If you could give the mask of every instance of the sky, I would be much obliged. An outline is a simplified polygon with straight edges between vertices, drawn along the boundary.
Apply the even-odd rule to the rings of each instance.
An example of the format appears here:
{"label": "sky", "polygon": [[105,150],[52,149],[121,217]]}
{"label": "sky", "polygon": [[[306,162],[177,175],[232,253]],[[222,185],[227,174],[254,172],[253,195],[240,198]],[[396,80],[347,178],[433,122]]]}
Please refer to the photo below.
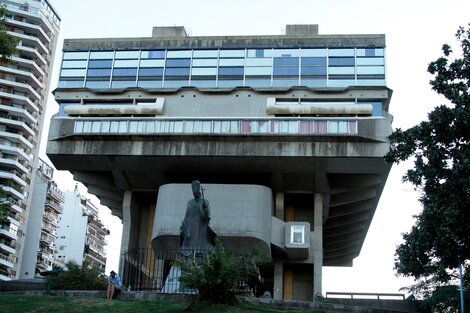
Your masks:
{"label": "sky", "polygon": [[[441,46],[446,42],[457,48],[454,35],[459,26],[466,26],[470,21],[470,0],[300,0],[281,1],[251,0],[224,1],[216,0],[137,0],[133,1],[111,0],[49,0],[62,19],[52,79],[51,91],[57,87],[63,39],[79,38],[150,37],[153,26],[185,26],[191,36],[230,35],[278,35],[284,32],[286,24],[319,24],[319,34],[386,34],[386,54],[387,86],[393,90],[389,111],[394,117],[392,127],[406,129],[423,120],[432,108],[447,101],[431,90],[429,81],[432,77],[426,72],[428,63],[441,56]],[[413,215],[420,213],[419,193],[410,185],[402,182],[401,178],[413,163],[405,162],[392,168],[360,254],[350,268],[323,267],[323,293],[330,291],[343,292],[380,292],[395,293],[414,282],[409,278],[397,277],[393,269],[395,248],[402,242],[402,233],[409,231],[414,222]],[[111,231],[109,238],[107,272],[118,269],[120,240],[122,225],[119,219],[111,216],[108,208],[100,207],[101,218]],[[73,190],[75,183],[71,174],[65,171],[56,171],[54,178],[62,190]],[[46,128],[51,116],[58,111],[58,105],[50,94],[46,114]],[[45,129],[40,150],[41,157],[47,161],[45,154],[48,128]],[[79,183],[79,190],[99,206],[99,202],[95,197],[86,194],[86,188]]]}

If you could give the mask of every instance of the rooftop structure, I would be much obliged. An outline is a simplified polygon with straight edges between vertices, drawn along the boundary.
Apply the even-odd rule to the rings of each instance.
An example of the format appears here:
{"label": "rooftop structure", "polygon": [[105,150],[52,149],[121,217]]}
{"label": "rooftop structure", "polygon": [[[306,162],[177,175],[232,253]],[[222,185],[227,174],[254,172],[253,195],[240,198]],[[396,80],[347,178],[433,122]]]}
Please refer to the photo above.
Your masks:
{"label": "rooftop structure", "polygon": [[288,25],[284,35],[268,36],[188,36],[182,27],[155,27],[151,38],[65,39],[59,86],[54,93],[60,108],[51,123],[47,154],[58,169],[68,170],[124,222],[121,253],[150,246],[156,251],[179,248],[179,228],[187,202],[191,197],[191,180],[201,180],[211,201],[211,225],[225,246],[239,250],[256,248],[272,257],[274,269],[265,279],[265,287],[275,298],[310,300],[321,291],[322,266],[349,266],[359,254],[390,168],[382,157],[389,149],[388,136],[391,132],[391,117],[388,111],[392,91],[385,86],[385,35],[319,35],[317,25]]}
{"label": "rooftop structure", "polygon": [[0,6],[5,6],[6,10],[5,22],[7,33],[19,39],[17,51],[11,58],[11,62],[0,62],[0,187],[7,192],[9,201],[13,204],[9,224],[4,226],[0,232],[0,236],[8,242],[15,241],[15,245],[8,248],[0,245],[0,280],[8,280],[20,277],[23,251],[24,238],[23,234],[27,232],[27,224],[32,195],[31,191],[36,176],[35,172],[39,165],[38,152],[50,82],[50,76],[59,28],[60,18],[47,0],[0,0]]}

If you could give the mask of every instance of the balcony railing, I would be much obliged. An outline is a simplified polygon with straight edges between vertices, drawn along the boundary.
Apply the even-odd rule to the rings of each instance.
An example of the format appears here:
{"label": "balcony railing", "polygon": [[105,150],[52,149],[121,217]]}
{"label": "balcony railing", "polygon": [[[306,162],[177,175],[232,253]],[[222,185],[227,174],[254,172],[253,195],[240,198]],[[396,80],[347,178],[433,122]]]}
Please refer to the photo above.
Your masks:
{"label": "balcony railing", "polygon": [[75,121],[73,133],[75,134],[125,135],[130,134],[149,135],[153,134],[164,135],[182,134],[193,135],[310,135],[353,135],[357,134],[357,119],[342,119],[274,118],[270,119],[266,118],[260,119],[220,119],[216,118],[208,119],[128,119],[79,119]]}

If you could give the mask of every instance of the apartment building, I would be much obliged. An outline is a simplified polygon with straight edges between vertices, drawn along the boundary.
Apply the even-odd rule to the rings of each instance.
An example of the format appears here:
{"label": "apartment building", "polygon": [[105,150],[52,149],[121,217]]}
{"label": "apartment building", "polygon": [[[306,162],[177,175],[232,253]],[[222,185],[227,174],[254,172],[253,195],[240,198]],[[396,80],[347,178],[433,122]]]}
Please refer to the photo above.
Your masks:
{"label": "apartment building", "polygon": [[[23,250],[26,230],[28,222],[29,208],[32,198],[31,190],[36,176],[35,172],[39,164],[38,153],[51,77],[51,72],[59,29],[60,19],[57,13],[47,0],[0,0],[0,5],[6,7],[7,13],[5,17],[5,22],[8,33],[19,39],[17,51],[11,58],[11,62],[0,62],[0,187],[7,192],[11,207],[11,215],[7,224],[1,226],[0,233],[1,240],[5,243],[0,245],[0,280],[7,280],[20,278]],[[14,242],[14,245],[4,244]]]}
{"label": "apartment building", "polygon": [[65,195],[64,212],[61,219],[56,242],[57,252],[58,250],[57,258],[58,262],[65,264],[71,260],[81,265],[85,261],[92,266],[100,269],[104,272],[106,264],[106,247],[107,243],[106,236],[109,235],[109,231],[103,224],[98,216],[98,208],[88,199],[84,197],[76,189],[73,191],[66,191]]}
{"label": "apartment building", "polygon": [[55,243],[57,237],[57,233],[64,205],[64,194],[53,180],[53,175],[54,169],[40,158],[32,193],[32,200],[30,208],[28,227],[25,236],[24,250],[22,259],[20,279],[28,279],[42,276],[42,272],[53,270],[53,266],[64,266],[57,257],[57,250]]}

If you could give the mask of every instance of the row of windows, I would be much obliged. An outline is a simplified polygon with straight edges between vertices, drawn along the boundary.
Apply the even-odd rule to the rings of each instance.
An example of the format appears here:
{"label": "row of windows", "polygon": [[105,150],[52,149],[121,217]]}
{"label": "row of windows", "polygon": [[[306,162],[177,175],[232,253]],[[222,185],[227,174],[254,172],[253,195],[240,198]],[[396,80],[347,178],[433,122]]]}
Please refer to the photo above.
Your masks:
{"label": "row of windows", "polygon": [[[340,87],[352,85],[385,85],[384,48],[353,48],[351,49],[254,49],[232,50],[198,50],[118,51],[64,52],[59,87],[68,88],[78,87],[103,88],[120,88],[137,86],[147,88],[178,87],[191,85],[199,87],[222,88],[240,86],[267,87],[286,87],[300,85],[315,87],[325,87],[329,86]],[[342,80],[341,83],[328,83],[329,80]]]}
{"label": "row of windows", "polygon": [[333,57],[384,57],[384,48],[349,48],[345,49],[335,48],[328,48],[308,49],[302,48],[300,49],[249,49],[227,50],[222,49],[218,50],[160,50],[142,51],[138,50],[122,51],[99,51],[65,52],[63,58],[65,60],[96,59],[154,59],[177,58],[197,58],[201,59],[206,58],[212,59],[217,58],[257,58],[286,57],[324,57],[328,56]]}

